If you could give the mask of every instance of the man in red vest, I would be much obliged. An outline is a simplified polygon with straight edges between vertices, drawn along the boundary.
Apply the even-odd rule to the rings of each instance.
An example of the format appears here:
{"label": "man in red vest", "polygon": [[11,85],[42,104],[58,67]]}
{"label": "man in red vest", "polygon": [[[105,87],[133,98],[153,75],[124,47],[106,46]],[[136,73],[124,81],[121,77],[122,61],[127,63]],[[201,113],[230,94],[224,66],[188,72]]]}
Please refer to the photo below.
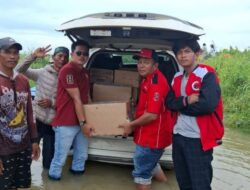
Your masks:
{"label": "man in red vest", "polygon": [[179,186],[181,190],[211,190],[212,173],[213,147],[221,144],[224,131],[224,127],[222,122],[223,116],[223,111],[221,93],[219,82],[214,69],[208,65],[200,64],[197,62],[200,51],[200,47],[197,41],[193,39],[189,40],[183,40],[179,41],[174,45],[173,50],[179,63],[185,69],[175,74],[172,83],[172,91],[168,94],[167,101],[167,106],[172,110],[176,112],[176,121],[174,122],[173,139],[173,158],[176,175]]}
{"label": "man in red vest", "polygon": [[151,180],[153,176],[160,181],[166,181],[166,177],[159,164],[157,164],[161,157],[164,151],[164,148],[171,144],[171,136],[172,134],[168,127],[167,115],[168,113],[164,104],[165,100],[164,100],[169,90],[168,84],[163,74],[158,69],[158,56],[154,50],[143,48],[134,58],[138,60],[137,67],[139,73],[142,78],[142,81],[140,85],[140,94],[135,116],[135,120],[128,123],[125,123],[119,126],[124,129],[124,137],[134,131],[134,141],[136,145],[136,148],[134,156],[134,169],[132,173],[137,190],[146,190],[151,189]]}

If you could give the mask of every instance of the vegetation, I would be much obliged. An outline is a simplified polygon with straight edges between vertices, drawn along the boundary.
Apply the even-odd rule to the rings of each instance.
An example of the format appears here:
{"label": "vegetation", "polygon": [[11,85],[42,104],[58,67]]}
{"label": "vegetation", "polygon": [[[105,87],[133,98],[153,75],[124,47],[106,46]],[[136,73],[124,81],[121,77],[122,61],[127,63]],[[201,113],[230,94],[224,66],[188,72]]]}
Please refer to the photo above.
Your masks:
{"label": "vegetation", "polygon": [[221,86],[224,105],[225,116],[224,121],[227,127],[240,128],[242,131],[250,133],[250,50],[246,50],[242,52],[237,49],[230,48],[217,53],[216,56],[210,57],[204,62],[214,67],[218,74],[220,81]]}

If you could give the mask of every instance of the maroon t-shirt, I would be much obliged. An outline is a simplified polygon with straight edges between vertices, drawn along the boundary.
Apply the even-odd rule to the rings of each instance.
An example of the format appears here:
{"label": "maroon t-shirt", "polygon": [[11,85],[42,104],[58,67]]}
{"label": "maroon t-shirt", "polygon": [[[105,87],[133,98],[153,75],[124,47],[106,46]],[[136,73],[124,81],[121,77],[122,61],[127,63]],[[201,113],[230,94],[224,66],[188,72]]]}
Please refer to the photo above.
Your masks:
{"label": "maroon t-shirt", "polygon": [[0,112],[0,156],[7,155],[19,152],[31,146],[31,141],[35,141],[37,138],[37,130],[33,120],[32,101],[31,99],[30,88],[27,78],[21,74],[15,73],[13,78],[11,79],[4,74],[0,70],[0,105],[1,103]]}
{"label": "maroon t-shirt", "polygon": [[89,95],[89,76],[87,71],[85,68],[79,69],[74,63],[70,62],[67,64],[60,70],[58,78],[58,86],[57,90],[56,107],[56,113],[55,117],[52,122],[52,126],[73,125],[79,125],[79,122],[76,114],[73,100],[68,93],[66,89],[75,88],[79,88],[82,103],[84,104],[88,103]]}

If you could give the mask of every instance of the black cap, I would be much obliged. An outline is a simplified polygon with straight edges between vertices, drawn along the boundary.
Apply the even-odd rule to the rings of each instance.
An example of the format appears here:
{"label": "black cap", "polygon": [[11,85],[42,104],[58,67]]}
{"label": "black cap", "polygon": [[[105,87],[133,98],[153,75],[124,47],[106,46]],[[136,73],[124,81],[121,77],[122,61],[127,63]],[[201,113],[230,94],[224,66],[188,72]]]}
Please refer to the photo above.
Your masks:
{"label": "black cap", "polygon": [[60,52],[67,54],[65,55],[69,56],[69,49],[65,47],[61,46],[56,48],[55,48],[53,56],[54,55],[58,54],[56,53],[62,53]]}
{"label": "black cap", "polygon": [[15,46],[18,50],[22,50],[22,46],[21,44],[17,42],[13,39],[9,37],[4,37],[6,38],[1,38],[0,41],[0,49],[8,49],[12,46]]}

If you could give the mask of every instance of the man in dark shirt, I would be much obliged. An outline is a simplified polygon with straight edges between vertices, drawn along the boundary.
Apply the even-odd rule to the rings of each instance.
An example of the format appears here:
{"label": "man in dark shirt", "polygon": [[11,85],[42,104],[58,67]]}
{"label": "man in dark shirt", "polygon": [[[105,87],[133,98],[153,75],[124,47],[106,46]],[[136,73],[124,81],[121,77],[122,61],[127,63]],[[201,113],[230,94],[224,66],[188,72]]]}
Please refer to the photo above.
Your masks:
{"label": "man in dark shirt", "polygon": [[0,111],[0,189],[3,190],[22,188],[29,188],[31,183],[31,175],[30,170],[31,160],[33,159],[38,160],[40,153],[40,149],[38,143],[37,129],[33,121],[33,115],[30,88],[27,78],[20,74],[14,71],[14,69],[19,59],[19,52],[22,48],[22,46],[11,38],[8,37],[0,39],[0,100],[1,104]]}

